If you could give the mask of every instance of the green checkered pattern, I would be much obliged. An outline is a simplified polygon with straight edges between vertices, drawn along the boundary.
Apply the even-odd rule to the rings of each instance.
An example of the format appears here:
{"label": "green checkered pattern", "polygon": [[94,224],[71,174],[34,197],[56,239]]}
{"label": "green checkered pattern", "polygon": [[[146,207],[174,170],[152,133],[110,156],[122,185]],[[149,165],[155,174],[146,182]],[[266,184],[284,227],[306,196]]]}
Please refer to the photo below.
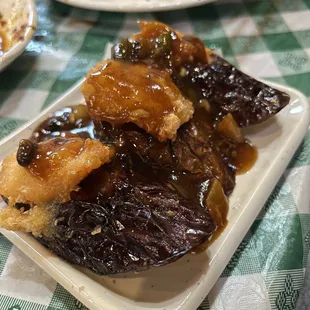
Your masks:
{"label": "green checkered pattern", "polygon": [[[35,35],[23,54],[0,75],[0,139],[34,117],[85,75],[87,71],[103,57],[106,45],[120,37],[126,37],[137,30],[136,19],[159,19],[186,33],[195,33],[211,48],[220,50],[225,58],[249,74],[295,87],[310,98],[310,0],[238,0],[216,3],[179,11],[150,14],[126,14],[90,11],[74,8],[50,0],[37,0],[38,27]],[[226,310],[252,309],[263,310],[294,310],[304,276],[304,271],[310,244],[310,209],[309,202],[310,166],[310,132],[308,134],[267,202],[221,276],[199,309]],[[72,310],[87,309],[1,235],[0,237],[0,310]]]}

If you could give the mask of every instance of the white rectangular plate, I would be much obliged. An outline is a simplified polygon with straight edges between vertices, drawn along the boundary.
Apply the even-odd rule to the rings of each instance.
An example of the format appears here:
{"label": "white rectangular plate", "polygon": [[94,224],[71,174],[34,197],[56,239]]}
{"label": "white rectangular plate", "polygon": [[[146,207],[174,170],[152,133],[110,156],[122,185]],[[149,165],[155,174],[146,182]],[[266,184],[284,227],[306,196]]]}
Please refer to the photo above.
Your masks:
{"label": "white rectangular plate", "polygon": [[[235,190],[230,198],[230,207],[228,217],[228,225],[220,236],[205,252],[195,255],[186,255],[178,261],[168,265],[136,274],[132,273],[113,276],[98,276],[84,269],[69,264],[54,255],[37,242],[30,234],[18,233],[1,230],[2,233],[77,298],[88,307],[93,310],[125,310],[159,309],[164,310],[181,309],[185,310],[196,309],[205,297],[218,278],[259,212],[301,141],[309,125],[309,109],[307,99],[296,90],[275,84],[268,83],[272,86],[288,93],[291,97],[290,104],[275,117],[265,123],[246,129],[246,136],[258,147],[259,156],[255,166],[247,173],[237,177]],[[66,106],[82,102],[79,83],[34,120],[6,138],[0,144],[0,160],[16,149],[20,139],[29,137],[36,126],[52,112]]]}

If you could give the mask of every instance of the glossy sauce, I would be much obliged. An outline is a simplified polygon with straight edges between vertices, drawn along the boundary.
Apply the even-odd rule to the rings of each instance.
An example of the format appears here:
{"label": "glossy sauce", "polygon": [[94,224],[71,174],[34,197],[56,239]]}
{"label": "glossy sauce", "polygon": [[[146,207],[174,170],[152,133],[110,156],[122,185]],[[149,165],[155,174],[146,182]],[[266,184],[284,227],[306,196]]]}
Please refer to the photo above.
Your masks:
{"label": "glossy sauce", "polygon": [[[190,173],[169,168],[157,167],[141,159],[141,149],[145,150],[144,144],[146,140],[149,145],[151,139],[153,143],[150,149],[150,154],[156,158],[162,158],[167,155],[165,149],[167,145],[156,141],[133,124],[127,124],[118,128],[107,123],[93,122],[87,113],[86,105],[80,105],[62,109],[46,120],[33,132],[33,140],[37,142],[44,141],[54,137],[87,137],[100,139],[106,144],[112,144],[117,148],[117,153],[111,164],[103,166],[92,173],[80,184],[81,189],[77,192],[73,192],[71,196],[72,200],[80,200],[100,203],[104,203],[113,191],[113,184],[117,183],[119,176],[126,172],[131,184],[138,182],[156,182],[164,184],[184,197],[199,204],[203,207],[207,205],[213,219],[217,224],[217,228],[209,242],[198,247],[195,251],[202,250],[216,239],[227,225],[228,201],[221,184],[217,179],[211,180],[206,176],[202,179]],[[223,151],[221,155],[224,161],[238,174],[244,173],[252,167],[257,158],[257,150],[247,142],[237,143],[222,138],[215,133],[212,127],[206,127],[206,133],[213,142],[213,147],[218,148],[218,152]],[[42,148],[30,167],[31,171],[35,174],[42,176],[49,167],[57,168],[63,158],[77,154],[81,151],[83,145],[79,142],[77,143],[73,139],[66,144],[61,144],[52,147],[53,152],[47,152],[51,147]],[[204,108],[194,116],[196,124],[202,121],[209,122]]]}
{"label": "glossy sauce", "polygon": [[[187,63],[199,62],[200,63],[206,63],[207,59],[203,42],[199,39],[193,36],[181,36],[164,24],[154,21],[151,22],[147,21],[140,21],[139,24],[141,32],[133,36],[136,45],[142,45],[138,53],[133,53],[135,57],[140,59],[149,58],[155,59],[156,63],[164,63],[166,67],[174,68],[175,69],[180,68],[182,64]],[[147,52],[141,53],[145,45],[147,45]]]}
{"label": "glossy sauce", "polygon": [[[49,118],[42,122],[32,135],[32,141],[37,143],[44,141],[44,144],[40,144],[40,146],[36,152],[35,156],[28,169],[34,174],[43,178],[45,177],[49,169],[53,170],[57,169],[61,165],[61,161],[69,157],[77,156],[83,150],[85,138],[94,138],[94,126],[93,122],[90,118],[85,105],[75,105],[77,106],[67,107],[55,112],[52,117]],[[48,141],[52,138],[59,138],[55,140]]]}
{"label": "glossy sauce", "polygon": [[67,139],[61,137],[46,141],[38,145],[37,149],[35,152],[33,160],[27,168],[31,173],[44,179],[47,175],[60,168],[62,164],[62,161],[67,159],[79,155],[83,151],[85,139],[75,138],[77,137]]}
{"label": "glossy sauce", "polygon": [[236,173],[237,175],[246,173],[248,171],[252,168],[256,161],[258,157],[258,153],[256,147],[252,146],[249,142],[242,144],[237,146],[237,155],[234,161],[234,164],[236,168]]}
{"label": "glossy sauce", "polygon": [[[182,96],[180,91],[173,82],[167,71],[154,68],[142,63],[133,64],[115,60],[108,60],[99,64],[87,77],[81,88],[82,93],[89,108],[90,116],[95,120],[108,122],[114,125],[119,125],[131,122],[148,132],[162,141],[175,137],[177,129],[179,125],[175,128],[175,122],[179,120],[181,124],[188,121],[193,112],[192,104]],[[168,130],[162,130],[166,127],[172,127]],[[182,105],[182,113],[179,112]]]}
{"label": "glossy sauce", "polygon": [[[95,119],[109,122],[113,124],[122,124],[128,121],[131,114],[136,111],[147,114],[143,116],[148,122],[147,126],[152,126],[152,122],[158,122],[168,112],[172,111],[173,105],[171,100],[164,91],[164,87],[172,87],[176,89],[169,76],[165,71],[149,68],[143,64],[130,64],[117,61],[112,61],[106,63],[88,77],[87,82],[82,88],[82,92],[90,96],[91,103],[89,110],[90,115]],[[147,115],[151,106],[152,115]]]}
{"label": "glossy sauce", "polygon": [[93,122],[89,116],[86,105],[81,104],[70,107],[67,107],[55,112],[51,117],[42,122],[34,132],[31,139],[35,142],[39,142],[47,140],[51,138],[58,137],[69,137],[94,138],[95,131]]}
{"label": "glossy sauce", "polygon": [[243,73],[223,59],[204,46],[203,42],[197,37],[184,35],[159,22],[153,21],[140,21],[139,25],[141,29],[140,33],[133,35],[131,40],[124,40],[112,48],[112,58],[135,63],[141,62],[153,67],[164,69],[170,73],[174,82],[184,95],[196,105],[202,100],[209,100],[211,113],[216,118],[230,112],[240,127],[244,127],[260,123],[274,115],[289,103],[289,96],[285,93],[272,88]]}

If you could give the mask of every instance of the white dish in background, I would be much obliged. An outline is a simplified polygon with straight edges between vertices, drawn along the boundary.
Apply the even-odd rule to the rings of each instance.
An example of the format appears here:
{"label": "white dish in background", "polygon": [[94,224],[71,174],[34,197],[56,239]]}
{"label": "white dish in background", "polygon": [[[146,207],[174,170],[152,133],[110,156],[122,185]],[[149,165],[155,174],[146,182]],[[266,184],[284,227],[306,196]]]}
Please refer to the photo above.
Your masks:
{"label": "white dish in background", "polygon": [[[309,109],[307,99],[296,90],[273,83],[267,83],[272,86],[288,93],[291,97],[290,104],[274,118],[262,124],[246,129],[246,135],[258,148],[259,156],[255,166],[247,173],[237,177],[235,190],[230,198],[230,205],[228,217],[228,225],[220,236],[206,251],[196,255],[186,255],[179,260],[171,264],[135,274],[123,274],[112,276],[98,276],[84,269],[69,264],[56,256],[42,246],[29,234],[0,230],[3,234],[91,310],[120,310],[165,309],[192,310],[196,309],[215,283],[256,217],[293,155],[301,141],[309,125]],[[16,149],[20,139],[29,137],[36,126],[50,113],[63,107],[82,102],[79,83],[34,120],[6,138],[0,144],[0,160]]]}
{"label": "white dish in background", "polygon": [[69,5],[87,9],[107,11],[124,12],[144,12],[159,11],[174,10],[197,6],[216,1],[217,0],[56,0]]}
{"label": "white dish in background", "polygon": [[37,23],[36,9],[33,0],[0,0],[0,32],[4,34],[6,38],[9,43],[8,49],[4,52],[0,52],[0,72],[9,64],[19,56],[24,50],[27,44],[31,39],[35,31]]}

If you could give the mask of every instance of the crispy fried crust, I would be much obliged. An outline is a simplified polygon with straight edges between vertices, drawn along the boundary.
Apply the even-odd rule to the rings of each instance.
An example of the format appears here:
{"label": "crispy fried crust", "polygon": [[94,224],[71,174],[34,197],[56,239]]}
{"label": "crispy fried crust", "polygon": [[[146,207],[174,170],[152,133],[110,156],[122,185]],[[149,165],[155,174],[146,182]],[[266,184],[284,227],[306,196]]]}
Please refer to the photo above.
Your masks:
{"label": "crispy fried crust", "polygon": [[118,61],[108,60],[100,63],[90,71],[82,87],[82,92],[84,95],[90,115],[97,120],[110,122],[112,124],[117,125],[130,122],[134,123],[162,141],[169,139],[174,139],[178,128],[192,117],[194,109],[192,103],[188,100],[184,98],[180,91],[173,82],[170,76],[166,71],[150,67],[144,64],[131,64]]}
{"label": "crispy fried crust", "polygon": [[[26,168],[19,166],[16,159],[16,153],[10,155],[3,161],[0,172],[0,194],[8,199],[9,206],[0,210],[0,226],[9,230],[31,232],[38,235],[45,231],[50,226],[54,210],[53,203],[62,202],[69,200],[70,192],[93,170],[99,167],[110,160],[114,153],[111,149],[105,146],[100,142],[95,140],[76,138],[57,138],[39,143],[36,152],[37,158],[41,156],[41,160],[34,161]],[[16,202],[30,204],[31,208],[27,211],[16,209],[14,206]],[[42,154],[51,154],[50,158],[42,158]]]}
{"label": "crispy fried crust", "polygon": [[[44,172],[44,176],[36,175],[32,169],[19,166],[16,160],[16,153],[10,155],[3,161],[0,172],[0,194],[8,198],[11,203],[20,202],[34,204],[32,205],[56,201],[64,202],[69,198],[69,194],[76,186],[83,179],[93,170],[99,167],[110,160],[113,153],[110,149],[98,141],[88,139],[84,140],[80,138],[66,139],[71,142],[78,143],[81,150],[79,154],[70,153],[61,158],[61,164],[57,167],[48,167]],[[60,154],[59,146],[52,145],[52,139],[39,144],[37,152],[46,145],[50,145],[49,150]],[[63,149],[66,148],[67,143],[61,145]]]}
{"label": "crispy fried crust", "polygon": [[53,219],[53,215],[54,213],[51,207],[43,206],[35,206],[29,210],[24,212],[15,208],[12,205],[0,210],[0,227],[10,230],[27,232],[31,232],[36,235],[40,235],[44,232],[47,232],[47,228]]}

